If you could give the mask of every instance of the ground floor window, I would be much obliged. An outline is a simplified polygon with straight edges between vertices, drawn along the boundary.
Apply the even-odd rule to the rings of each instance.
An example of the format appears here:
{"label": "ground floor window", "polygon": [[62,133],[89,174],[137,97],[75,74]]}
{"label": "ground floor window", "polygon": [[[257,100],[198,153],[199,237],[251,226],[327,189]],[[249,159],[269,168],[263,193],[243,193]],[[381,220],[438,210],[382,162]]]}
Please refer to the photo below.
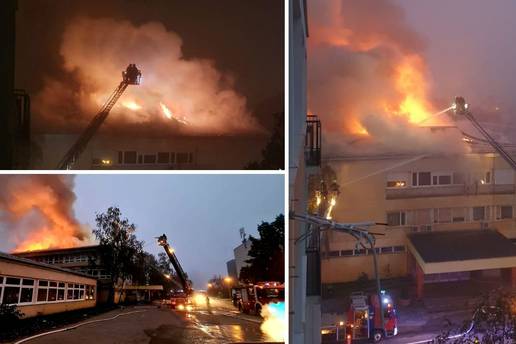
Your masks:
{"label": "ground floor window", "polygon": [[23,304],[45,302],[56,302],[70,300],[74,300],[95,299],[95,285],[76,284],[57,281],[40,280],[27,278],[23,278],[4,276],[0,276],[0,303],[9,304]]}

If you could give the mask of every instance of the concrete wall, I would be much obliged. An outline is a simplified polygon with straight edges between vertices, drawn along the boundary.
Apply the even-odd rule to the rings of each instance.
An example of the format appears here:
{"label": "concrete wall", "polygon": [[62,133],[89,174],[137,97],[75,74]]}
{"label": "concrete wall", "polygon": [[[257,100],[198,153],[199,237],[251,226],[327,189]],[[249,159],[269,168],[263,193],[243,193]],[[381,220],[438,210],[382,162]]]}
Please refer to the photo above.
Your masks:
{"label": "concrete wall", "polygon": [[[386,181],[389,173],[410,173],[418,171],[438,172],[443,171],[457,171],[472,175],[468,183],[476,183],[474,176],[483,172],[510,168],[502,159],[491,154],[469,154],[467,155],[433,157],[417,159],[410,157],[362,159],[347,159],[329,162],[330,166],[335,170],[341,193],[334,209],[333,218],[339,222],[360,222],[364,221],[387,222],[387,211],[464,207],[508,205],[513,205],[513,219],[483,221],[484,225],[497,230],[509,238],[516,238],[516,192],[500,194],[491,193],[473,194],[460,194],[452,196],[429,197],[427,192],[418,197],[386,199]],[[373,274],[372,255],[347,257],[332,257],[322,260],[322,283],[336,283],[354,281],[364,272],[371,278]],[[382,278],[403,276],[407,274],[407,257],[405,252],[379,255],[380,273]],[[407,246],[406,234],[412,230],[409,225],[397,227],[373,227],[372,231],[386,234],[377,238],[376,247]],[[350,237],[341,233],[329,233],[329,251],[355,249],[356,242]],[[479,221],[470,220],[466,222],[456,223],[432,223],[432,231],[470,229],[480,229],[483,224]],[[412,189],[436,189],[442,186],[426,186]],[[484,187],[491,187],[488,185],[480,185]]]}

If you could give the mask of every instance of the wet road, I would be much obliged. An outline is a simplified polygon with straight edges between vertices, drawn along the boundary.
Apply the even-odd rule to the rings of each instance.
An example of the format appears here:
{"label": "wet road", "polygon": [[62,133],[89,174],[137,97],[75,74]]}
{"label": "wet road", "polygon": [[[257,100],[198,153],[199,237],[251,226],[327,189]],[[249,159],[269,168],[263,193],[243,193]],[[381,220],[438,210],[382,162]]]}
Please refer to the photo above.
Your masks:
{"label": "wet road", "polygon": [[155,306],[139,307],[131,307],[124,310],[113,311],[87,320],[89,321],[110,318],[121,313],[125,313],[116,319],[86,324],[75,329],[48,335],[28,341],[27,343],[36,344],[69,343],[101,344],[108,343],[138,343],[201,344],[263,342],[273,342],[270,338],[260,330],[261,318],[240,314],[217,300],[213,300],[208,308],[204,306],[199,306],[189,313],[172,310],[167,305],[160,308]]}

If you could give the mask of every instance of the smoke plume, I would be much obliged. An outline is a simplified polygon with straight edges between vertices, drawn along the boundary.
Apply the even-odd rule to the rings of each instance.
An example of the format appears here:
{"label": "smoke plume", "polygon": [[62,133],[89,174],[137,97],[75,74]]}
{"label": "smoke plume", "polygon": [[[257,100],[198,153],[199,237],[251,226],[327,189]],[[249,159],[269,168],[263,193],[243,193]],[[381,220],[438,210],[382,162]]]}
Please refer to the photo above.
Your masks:
{"label": "smoke plume", "polygon": [[454,130],[432,132],[428,129],[417,128],[422,123],[427,126],[447,124],[445,115],[432,116],[441,109],[432,105],[431,94],[432,84],[424,58],[425,41],[415,32],[411,30],[400,8],[388,0],[374,0],[352,1],[335,0],[331,1],[311,1],[309,11],[310,24],[308,75],[309,83],[309,111],[322,119],[325,132],[326,147],[330,147],[332,153],[357,151],[357,149],[377,152],[441,151],[464,151],[460,133]]}
{"label": "smoke plume", "polygon": [[167,30],[161,23],[151,22],[141,25],[135,25],[128,21],[109,19],[95,19],[87,17],[79,17],[69,22],[63,35],[60,49],[65,77],[47,77],[43,89],[36,97],[34,106],[42,123],[58,132],[67,132],[84,128],[122,79],[121,72],[132,62],[142,71],[142,84],[138,86],[129,86],[113,110],[105,124],[106,130],[117,131],[137,127],[141,130],[164,131],[173,133],[218,135],[260,132],[261,128],[247,109],[246,98],[234,91],[234,78],[217,70],[212,61],[204,59],[184,59],[182,51],[182,39],[175,33]]}
{"label": "smoke plume", "polygon": [[74,214],[73,207],[76,197],[73,191],[74,181],[74,176],[68,175],[2,175],[0,179],[0,228],[11,244],[15,245],[15,251],[34,250],[52,248],[63,248],[84,245],[89,243],[89,231],[77,221]]}

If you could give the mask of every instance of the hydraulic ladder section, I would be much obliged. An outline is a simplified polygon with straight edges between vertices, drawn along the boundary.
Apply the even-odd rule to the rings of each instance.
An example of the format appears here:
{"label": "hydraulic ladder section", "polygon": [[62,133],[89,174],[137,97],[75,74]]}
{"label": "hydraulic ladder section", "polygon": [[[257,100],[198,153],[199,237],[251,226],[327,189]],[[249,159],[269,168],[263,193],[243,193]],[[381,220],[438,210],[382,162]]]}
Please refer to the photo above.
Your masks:
{"label": "hydraulic ladder section", "polygon": [[512,169],[516,171],[516,162],[511,156],[504,148],[504,147],[497,142],[480,124],[474,117],[468,109],[468,105],[465,101],[463,97],[456,97],[453,107],[456,114],[463,115],[467,118],[480,133],[485,137],[488,142],[500,155],[511,167]]}
{"label": "hydraulic ladder section", "polygon": [[140,83],[141,73],[134,64],[130,64],[127,68],[125,72],[122,72],[123,79],[97,114],[90,122],[88,126],[74,144],[60,161],[57,168],[63,170],[70,170],[78,159],[80,155],[85,149],[102,124],[108,116],[111,110],[126,89],[128,85],[137,85]]}
{"label": "hydraulic ladder section", "polygon": [[170,246],[167,241],[167,236],[164,234],[157,238],[158,244],[164,247],[165,251],[169,258],[179,278],[184,292],[188,295],[191,295],[192,289],[185,273],[180,264],[174,251]]}

